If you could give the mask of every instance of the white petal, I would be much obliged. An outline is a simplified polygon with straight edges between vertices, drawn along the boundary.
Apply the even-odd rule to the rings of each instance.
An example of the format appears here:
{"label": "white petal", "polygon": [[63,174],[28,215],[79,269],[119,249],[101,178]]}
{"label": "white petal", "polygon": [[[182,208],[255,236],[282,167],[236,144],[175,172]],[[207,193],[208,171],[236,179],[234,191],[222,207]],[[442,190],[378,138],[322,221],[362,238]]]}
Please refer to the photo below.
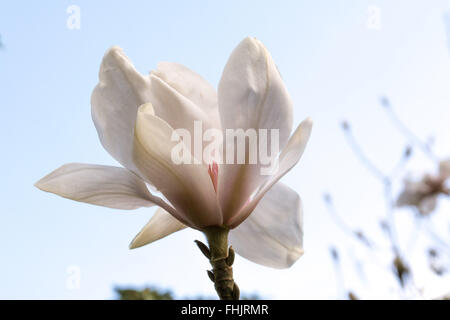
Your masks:
{"label": "white petal", "polygon": [[204,129],[220,127],[218,116],[217,95],[213,87],[197,74],[187,68],[175,63],[165,63],[159,64],[158,69],[149,75],[141,75],[119,47],[113,47],[105,54],[100,68],[99,83],[94,90],[91,98],[92,112],[92,117],[102,144],[109,153],[125,167],[135,172],[139,173],[132,160],[132,146],[134,129],[138,107],[143,104],[151,102],[155,110],[155,114],[166,121],[174,128],[185,128],[193,132],[194,120],[202,121]]}
{"label": "white petal", "polygon": [[[156,71],[150,73],[166,83],[170,89],[184,97],[197,106],[207,117],[208,121],[213,122],[215,127],[220,127],[220,123],[218,111],[217,96],[216,90],[212,85],[199,75],[181,64],[166,62],[160,62]],[[161,113],[165,110],[170,109],[171,105],[161,105]],[[166,119],[165,117],[156,110],[159,117]],[[158,108],[155,101],[151,101],[157,110]],[[166,120],[172,127],[177,128],[177,126],[172,124]],[[168,115],[173,118],[173,113]]]}
{"label": "white petal", "polygon": [[129,247],[132,249],[140,247],[158,240],[163,238],[173,233],[183,229],[187,227],[162,208],[159,208],[155,213],[150,220],[142,229],[136,236],[131,243]]}
{"label": "white petal", "polygon": [[290,169],[296,165],[302,156],[305,149],[311,133],[313,122],[311,118],[307,118],[300,123],[296,130],[290,138],[286,146],[282,151],[279,158],[279,167],[277,173],[271,177],[270,183],[274,183],[287,173]]}
{"label": "white petal", "polygon": [[313,122],[309,117],[300,123],[300,124],[289,140],[286,146],[281,153],[279,159],[279,164],[277,172],[275,173],[246,205],[241,212],[240,212],[227,222],[228,226],[235,227],[247,218],[267,191],[276,183],[291,169],[298,163],[304,151],[310,136]]}
{"label": "white petal", "polygon": [[219,85],[218,94],[220,115],[223,128],[241,128],[245,130],[251,128],[280,129],[280,148],[284,147],[292,128],[292,116],[293,112],[292,102],[285,87],[277,68],[270,54],[265,47],[259,40],[248,37],[241,42],[232,53],[224,69]]}
{"label": "white petal", "polygon": [[[197,105],[175,90],[169,85],[161,79],[153,74],[150,75],[151,83],[151,93],[150,100],[157,116],[162,119],[175,129],[187,129],[193,138],[194,135],[195,121],[202,125],[202,129],[206,130],[210,128],[216,128],[219,124],[217,117],[214,122],[214,117],[210,117],[206,112]],[[200,139],[202,136],[203,132],[200,132]]]}
{"label": "white petal", "polygon": [[170,202],[181,216],[174,216],[181,221],[188,221],[187,225],[198,228],[211,225],[222,225],[222,219],[213,185],[208,174],[208,168],[203,164],[176,164],[171,157],[172,150],[179,142],[170,140],[174,131],[167,122],[152,114],[148,105],[143,105],[139,110],[136,123],[134,146],[134,161],[142,173]]}
{"label": "white petal", "polygon": [[62,166],[40,180],[34,185],[44,191],[53,193],[72,200],[118,209],[135,209],[141,207],[149,207],[154,205],[153,198],[149,192],[143,180],[129,171],[125,169],[117,167],[76,163],[71,163]]}
{"label": "white petal", "polygon": [[266,193],[253,212],[244,222],[230,232],[230,243],[239,255],[249,260],[262,265],[274,268],[289,268],[303,253],[303,237],[301,200],[297,193],[290,188],[278,182]]}
{"label": "white petal", "polygon": [[[283,148],[288,140],[292,127],[292,102],[271,55],[260,41],[253,38],[245,38],[232,53],[225,67],[219,85],[218,94],[219,110],[223,129],[274,129],[279,130],[279,148]],[[268,177],[260,174],[260,164],[254,165],[222,165],[221,172],[227,178],[219,179],[219,189],[220,201],[226,217],[231,217],[239,210],[253,193]]]}
{"label": "white petal", "polygon": [[177,129],[181,128],[189,130],[192,137],[194,134],[194,121],[201,122],[203,131],[212,128],[220,128],[220,124],[217,100],[217,94],[214,88],[198,74],[183,66],[175,63],[164,62],[158,64],[158,69],[150,73],[151,88],[149,100],[153,105],[156,115],[168,123],[172,128]]}
{"label": "white petal", "polygon": [[148,95],[150,91],[150,82],[148,76],[144,76],[139,73],[128,58],[119,47],[113,47],[107,51],[102,61],[99,74],[99,82],[91,95],[92,117],[101,142],[105,149],[120,163],[125,167],[135,172],[137,171],[132,160],[132,150],[134,133],[134,129],[138,107],[149,100]]}

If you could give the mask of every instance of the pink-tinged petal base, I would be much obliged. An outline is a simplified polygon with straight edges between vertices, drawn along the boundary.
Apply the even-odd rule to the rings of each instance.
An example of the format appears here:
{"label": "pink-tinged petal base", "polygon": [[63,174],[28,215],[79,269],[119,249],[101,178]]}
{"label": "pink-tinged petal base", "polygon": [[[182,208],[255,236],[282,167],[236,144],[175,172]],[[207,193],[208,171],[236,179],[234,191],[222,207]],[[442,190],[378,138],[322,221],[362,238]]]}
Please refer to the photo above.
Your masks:
{"label": "pink-tinged petal base", "polygon": [[217,193],[218,177],[218,173],[219,167],[218,169],[218,164],[214,161],[213,163],[208,166],[208,173],[211,179],[215,192]]}

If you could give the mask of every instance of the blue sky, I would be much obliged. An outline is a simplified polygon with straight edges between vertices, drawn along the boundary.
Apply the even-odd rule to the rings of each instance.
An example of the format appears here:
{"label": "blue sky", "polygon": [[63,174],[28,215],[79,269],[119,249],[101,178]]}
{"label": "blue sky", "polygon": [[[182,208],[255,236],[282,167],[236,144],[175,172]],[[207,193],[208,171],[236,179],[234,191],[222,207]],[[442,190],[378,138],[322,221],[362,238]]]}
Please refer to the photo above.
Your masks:
{"label": "blue sky", "polygon": [[[436,154],[449,158],[450,118],[450,60],[443,16],[450,8],[449,1],[221,1],[192,1],[4,1],[0,3],[0,32],[5,48],[0,51],[0,85],[2,120],[0,139],[3,150],[0,162],[2,172],[0,226],[0,298],[24,298],[101,299],[114,297],[113,287],[117,285],[154,285],[174,290],[178,297],[215,294],[205,272],[209,264],[194,246],[193,241],[203,236],[195,231],[184,231],[141,249],[128,251],[129,242],[151,216],[154,209],[141,209],[129,212],[97,207],[71,201],[41,192],[32,186],[38,179],[64,163],[79,162],[117,165],[100,144],[90,114],[90,95],[95,85],[102,56],[109,47],[119,44],[142,74],[154,69],[159,61],[171,61],[181,63],[196,71],[216,86],[228,57],[234,47],[246,36],[253,36],[263,41],[275,60],[295,104],[295,124],[310,115],[316,124],[303,159],[283,180],[302,195],[305,213],[305,255],[289,270],[272,270],[238,258],[235,264],[235,277],[242,291],[270,298],[336,298],[338,294],[328,249],[330,245],[348,244],[350,255],[360,256],[361,252],[332,222],[322,202],[322,192],[330,191],[348,221],[376,236],[383,208],[381,188],[352,154],[339,128],[340,121],[348,119],[364,148],[380,167],[387,170],[399,155],[406,142],[390,123],[377,101],[385,93],[396,107],[399,114],[421,136],[436,135]],[[379,297],[389,286],[389,277],[379,276],[378,286],[367,288],[350,275],[346,287],[356,286],[369,297]],[[69,30],[66,25],[68,5],[77,5],[81,10],[81,30]],[[81,272],[81,287],[75,291],[67,287],[68,276],[67,269],[76,265]],[[367,28],[368,6],[377,6],[380,10],[380,29]],[[433,169],[420,154],[411,164],[411,170]],[[440,290],[437,279],[419,272],[418,280]],[[402,212],[399,218],[408,226],[408,212]]]}

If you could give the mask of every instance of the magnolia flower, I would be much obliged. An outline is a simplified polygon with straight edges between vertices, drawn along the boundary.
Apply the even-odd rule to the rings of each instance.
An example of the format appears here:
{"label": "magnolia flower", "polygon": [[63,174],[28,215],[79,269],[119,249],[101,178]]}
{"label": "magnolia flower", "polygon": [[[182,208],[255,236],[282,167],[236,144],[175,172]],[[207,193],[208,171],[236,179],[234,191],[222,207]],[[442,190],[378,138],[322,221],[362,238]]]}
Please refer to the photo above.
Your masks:
{"label": "magnolia flower", "polygon": [[[238,254],[256,263],[276,268],[290,267],[302,254],[302,213],[300,196],[293,190],[279,181],[300,159],[310,134],[312,122],[309,118],[303,121],[291,136],[293,109],[291,100],[271,55],[260,41],[247,37],[233,51],[223,72],[217,91],[199,75],[180,64],[165,62],[159,63],[156,70],[147,75],[140,74],[120,48],[114,46],[106,52],[100,67],[99,82],[91,95],[92,117],[102,145],[123,167],[75,163],[64,165],[35,183],[38,188],[77,201],[118,209],[129,209],[158,206],[157,211],[130,244],[130,248],[141,247],[187,227],[200,230],[213,226],[225,227],[230,230],[229,240]],[[204,129],[215,128],[223,131],[227,128],[278,129],[280,153],[275,155],[279,164],[276,171],[270,176],[260,175],[260,164],[222,164],[202,162],[198,164],[175,164],[171,159],[171,151],[176,143],[171,138],[177,128],[183,128],[192,132],[194,121],[201,121]]]}
{"label": "magnolia flower", "polygon": [[423,176],[421,180],[415,181],[407,178],[404,183],[404,189],[400,194],[397,200],[397,206],[401,207],[404,206],[411,206],[416,208],[421,215],[428,215],[436,208],[438,196],[443,194],[450,195],[450,191],[446,186],[447,179],[450,178],[450,160],[446,160],[439,163],[439,171],[437,175],[433,175],[427,174]]}

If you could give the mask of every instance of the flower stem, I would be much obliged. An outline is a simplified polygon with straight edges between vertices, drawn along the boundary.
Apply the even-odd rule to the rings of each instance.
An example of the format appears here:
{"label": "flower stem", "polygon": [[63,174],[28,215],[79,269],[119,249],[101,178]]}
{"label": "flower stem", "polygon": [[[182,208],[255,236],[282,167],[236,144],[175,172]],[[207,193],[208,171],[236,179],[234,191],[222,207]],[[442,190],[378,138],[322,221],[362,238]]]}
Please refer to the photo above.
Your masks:
{"label": "flower stem", "polygon": [[232,265],[234,261],[234,251],[232,247],[228,248],[228,237],[229,229],[225,227],[211,226],[212,227],[207,227],[202,230],[206,237],[208,242],[209,248],[200,241],[196,241],[196,243],[202,252],[210,261],[213,268],[212,271],[208,271],[208,275],[214,283],[217,294],[221,300],[239,300],[239,289],[236,283],[234,282],[233,277]]}

